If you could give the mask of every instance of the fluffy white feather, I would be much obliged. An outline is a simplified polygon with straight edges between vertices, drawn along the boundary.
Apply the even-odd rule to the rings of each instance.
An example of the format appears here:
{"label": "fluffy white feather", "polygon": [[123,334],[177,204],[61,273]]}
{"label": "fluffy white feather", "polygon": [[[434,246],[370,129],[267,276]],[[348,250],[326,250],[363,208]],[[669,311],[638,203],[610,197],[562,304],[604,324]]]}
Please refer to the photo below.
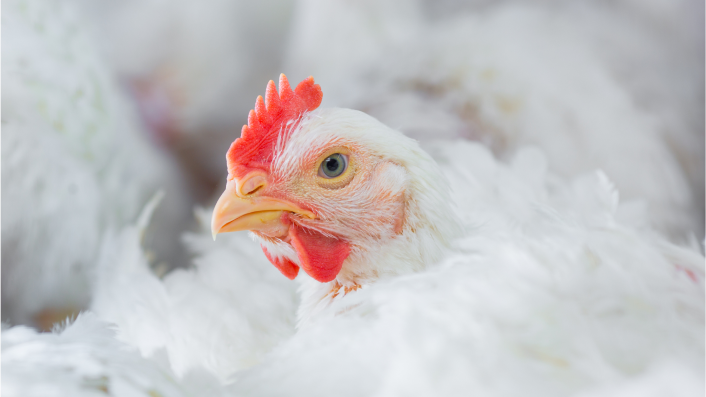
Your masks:
{"label": "fluffy white feather", "polygon": [[[176,374],[182,375],[193,369],[203,368],[223,380],[239,369],[248,367],[260,361],[264,353],[294,332],[295,311],[298,301],[293,284],[284,278],[267,262],[258,246],[245,235],[226,236],[214,243],[209,233],[187,234],[184,240],[194,254],[194,269],[176,270],[159,279],[152,271],[140,248],[140,238],[147,224],[138,224],[119,233],[107,235],[102,246],[92,310],[105,320],[118,325],[117,332],[118,339],[138,348],[144,356],[150,356],[163,348]],[[210,214],[199,211],[197,215],[205,232],[209,226]],[[151,208],[146,208],[141,219],[148,220]],[[245,306],[237,302],[248,302]]]}
{"label": "fluffy white feather", "polygon": [[[190,396],[207,394],[217,396],[220,388],[211,375],[204,372],[190,374],[184,379],[180,379],[171,371],[163,354],[159,359],[147,360],[142,357],[137,349],[117,341],[112,327],[93,314],[81,314],[66,328],[58,327],[51,333],[41,333],[21,325],[2,332],[2,369],[5,380],[2,384],[3,396],[51,397],[70,396],[82,397],[111,395],[116,396]],[[186,379],[191,387],[182,385]]]}

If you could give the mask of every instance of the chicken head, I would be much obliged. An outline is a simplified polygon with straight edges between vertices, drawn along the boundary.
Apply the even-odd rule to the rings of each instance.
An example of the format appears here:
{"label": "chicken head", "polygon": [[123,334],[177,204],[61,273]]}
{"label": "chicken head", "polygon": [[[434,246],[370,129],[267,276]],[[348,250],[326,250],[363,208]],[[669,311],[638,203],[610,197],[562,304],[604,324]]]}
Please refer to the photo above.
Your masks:
{"label": "chicken head", "polygon": [[279,94],[271,80],[267,86],[266,100],[259,96],[239,139],[235,139],[227,154],[228,178],[227,187],[215,206],[212,221],[212,234],[244,230],[252,231],[270,262],[289,278],[294,279],[301,268],[312,278],[322,283],[337,280],[343,285],[356,285],[383,275],[418,269],[435,257],[439,247],[445,245],[454,223],[449,208],[446,186],[433,160],[412,140],[380,123],[364,113],[347,109],[318,109],[322,99],[321,88],[309,77],[292,90],[285,76],[281,74]]}

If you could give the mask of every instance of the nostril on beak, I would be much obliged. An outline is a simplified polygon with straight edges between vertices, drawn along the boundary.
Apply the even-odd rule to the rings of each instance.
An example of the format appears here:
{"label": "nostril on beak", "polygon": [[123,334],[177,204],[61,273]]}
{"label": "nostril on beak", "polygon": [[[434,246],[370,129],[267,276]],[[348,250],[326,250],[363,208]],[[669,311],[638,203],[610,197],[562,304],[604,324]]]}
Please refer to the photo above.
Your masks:
{"label": "nostril on beak", "polygon": [[238,193],[243,197],[252,195],[266,186],[266,178],[262,175],[257,174],[246,178],[243,182],[238,188]]}

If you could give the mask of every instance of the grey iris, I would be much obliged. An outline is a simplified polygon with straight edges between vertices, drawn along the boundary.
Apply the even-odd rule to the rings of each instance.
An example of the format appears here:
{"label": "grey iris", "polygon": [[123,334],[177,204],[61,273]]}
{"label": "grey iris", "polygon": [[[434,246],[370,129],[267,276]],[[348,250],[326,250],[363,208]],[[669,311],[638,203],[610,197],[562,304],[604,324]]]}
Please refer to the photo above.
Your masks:
{"label": "grey iris", "polygon": [[334,178],[342,174],[345,170],[347,166],[345,156],[338,154],[332,154],[323,161],[321,165],[321,169],[326,177],[330,178]]}

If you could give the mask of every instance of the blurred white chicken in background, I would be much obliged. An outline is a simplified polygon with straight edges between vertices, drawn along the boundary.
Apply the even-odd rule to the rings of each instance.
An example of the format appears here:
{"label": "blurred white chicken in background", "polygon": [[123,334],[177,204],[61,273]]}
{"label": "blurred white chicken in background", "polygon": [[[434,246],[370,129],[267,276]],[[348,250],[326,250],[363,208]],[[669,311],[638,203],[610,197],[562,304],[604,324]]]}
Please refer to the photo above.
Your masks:
{"label": "blurred white chicken in background", "polygon": [[190,190],[201,200],[209,198],[222,180],[223,158],[222,148],[230,144],[244,123],[253,98],[260,93],[262,82],[279,73],[289,29],[293,0],[233,1],[228,0],[184,1],[149,0],[145,1],[129,0],[120,2],[106,1],[82,1],[83,9],[95,33],[103,45],[102,52],[119,77],[132,88],[133,96],[152,133],[161,142],[175,152],[187,173]]}
{"label": "blurred white chicken in background", "polygon": [[3,5],[2,110],[2,320],[14,323],[48,325],[73,311],[87,307],[90,295],[90,283],[103,233],[108,229],[121,227],[132,221],[150,197],[162,189],[168,196],[155,216],[155,222],[145,242],[156,263],[165,262],[172,266],[187,261],[178,238],[191,220],[191,195],[183,186],[177,164],[168,154],[153,148],[132,105],[97,52],[93,38],[87,34],[84,23],[68,3],[10,1]]}
{"label": "blurred white chicken in background", "polygon": [[564,177],[599,168],[604,170],[626,198],[644,200],[650,210],[647,222],[681,242],[693,235],[703,239],[704,214],[703,19],[703,2],[693,1],[602,2],[508,1],[376,2],[302,0],[297,4],[285,68],[295,80],[314,74],[327,89],[326,102],[362,110],[420,140],[459,137],[485,142],[498,155],[506,158],[526,144],[535,144],[547,154],[550,168]]}

